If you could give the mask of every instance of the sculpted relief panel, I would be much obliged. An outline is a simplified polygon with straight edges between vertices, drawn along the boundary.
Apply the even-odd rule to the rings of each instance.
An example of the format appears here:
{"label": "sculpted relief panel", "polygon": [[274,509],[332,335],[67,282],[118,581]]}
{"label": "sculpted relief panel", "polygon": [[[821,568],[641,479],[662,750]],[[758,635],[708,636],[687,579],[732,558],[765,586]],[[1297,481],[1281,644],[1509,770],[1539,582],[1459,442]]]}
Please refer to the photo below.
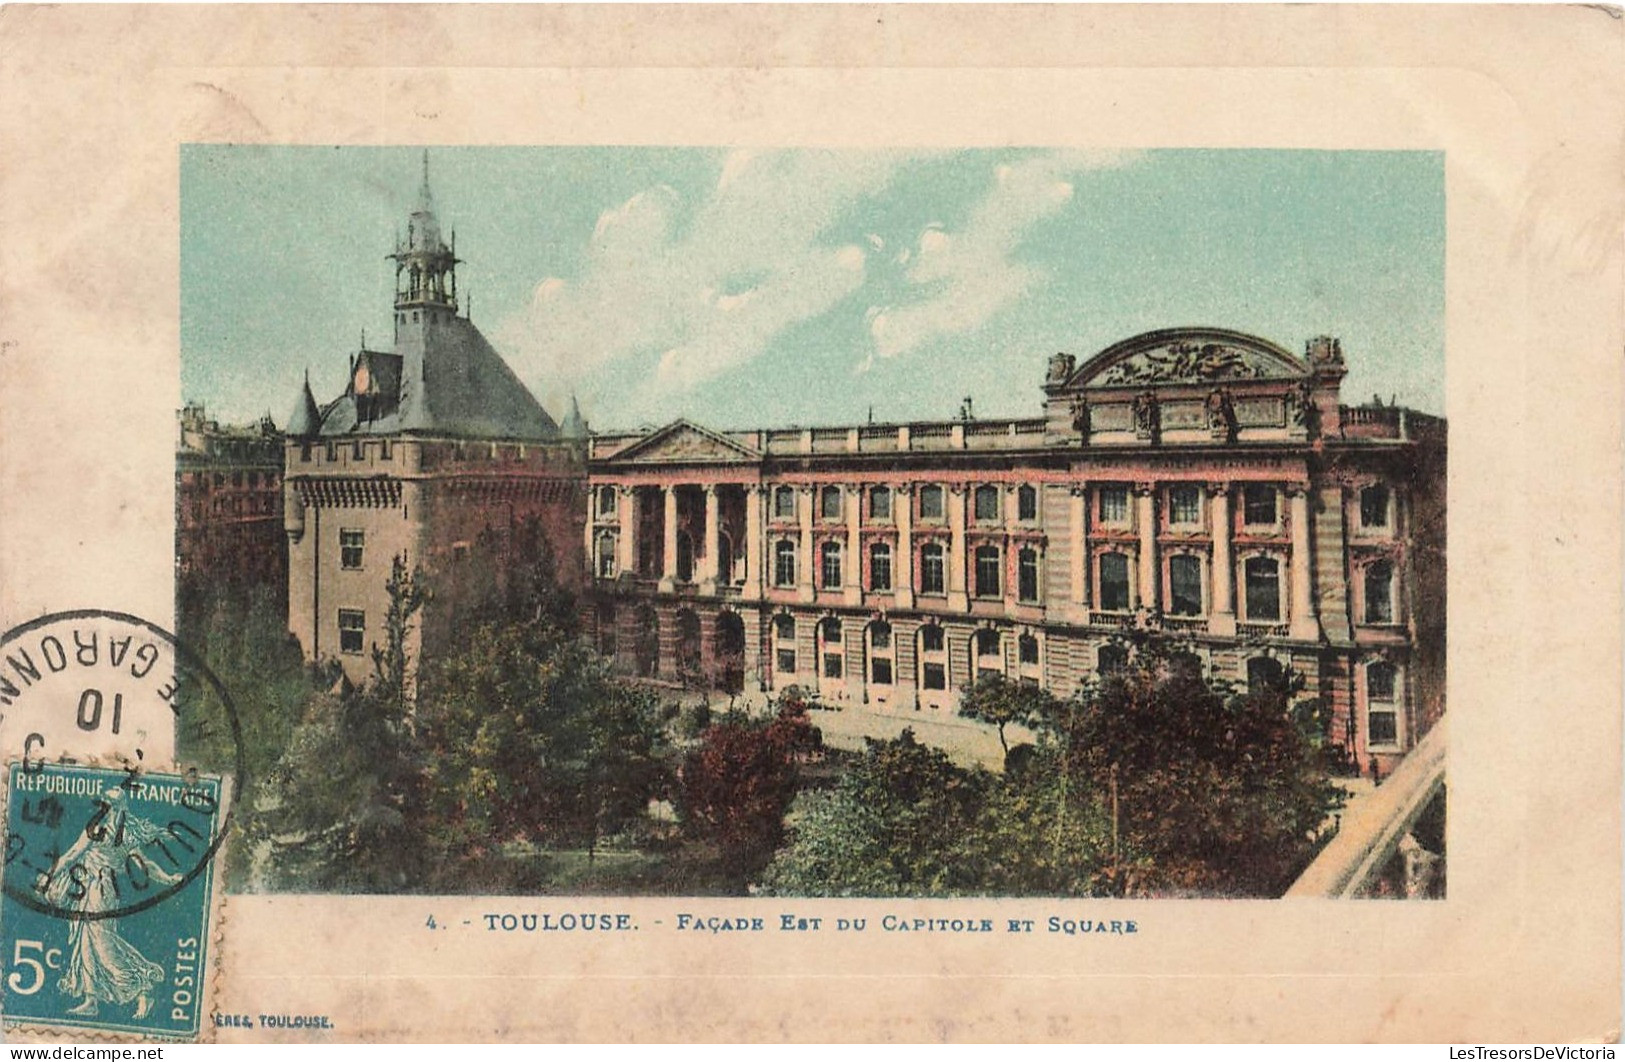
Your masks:
{"label": "sculpted relief panel", "polygon": [[1138,352],[1109,368],[1091,383],[1098,386],[1129,385],[1271,378],[1288,375],[1282,366],[1262,353],[1218,343],[1177,342],[1160,349]]}

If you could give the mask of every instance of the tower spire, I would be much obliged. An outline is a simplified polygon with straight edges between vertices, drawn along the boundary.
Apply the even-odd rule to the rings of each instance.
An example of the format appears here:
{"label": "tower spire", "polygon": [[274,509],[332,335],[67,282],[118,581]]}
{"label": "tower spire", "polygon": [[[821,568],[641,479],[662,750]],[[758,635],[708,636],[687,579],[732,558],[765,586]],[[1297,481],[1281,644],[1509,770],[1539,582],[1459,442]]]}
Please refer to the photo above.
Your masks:
{"label": "tower spire", "polygon": [[444,309],[456,314],[457,302],[455,271],[456,260],[454,248],[447,246],[442,237],[430,187],[428,151],[422,153],[422,177],[417,204],[410,214],[404,243],[397,237],[395,252],[390,257],[396,262],[397,274],[395,307],[397,311],[412,309]]}

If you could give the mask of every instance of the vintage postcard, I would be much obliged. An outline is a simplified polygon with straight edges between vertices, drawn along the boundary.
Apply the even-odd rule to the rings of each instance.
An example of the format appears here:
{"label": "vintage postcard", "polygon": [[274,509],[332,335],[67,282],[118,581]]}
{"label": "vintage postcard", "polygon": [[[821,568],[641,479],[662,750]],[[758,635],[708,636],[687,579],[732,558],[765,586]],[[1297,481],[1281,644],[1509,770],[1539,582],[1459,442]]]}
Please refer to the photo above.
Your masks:
{"label": "vintage postcard", "polygon": [[9,770],[1,937],[6,1035],[291,1042],[426,1040],[1613,1040],[1619,1025],[1619,664],[1620,20],[1600,9],[953,8],[466,9],[6,10],[0,21],[6,247],[0,271],[0,736]]}

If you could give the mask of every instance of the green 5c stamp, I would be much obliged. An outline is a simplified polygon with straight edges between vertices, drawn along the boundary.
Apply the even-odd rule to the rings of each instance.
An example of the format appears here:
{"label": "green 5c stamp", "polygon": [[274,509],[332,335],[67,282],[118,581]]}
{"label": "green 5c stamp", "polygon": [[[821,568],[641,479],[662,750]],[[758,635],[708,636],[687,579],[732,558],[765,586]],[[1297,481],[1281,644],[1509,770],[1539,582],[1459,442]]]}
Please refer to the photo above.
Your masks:
{"label": "green 5c stamp", "polygon": [[130,769],[24,762],[9,766],[0,929],[3,964],[5,1026],[35,1026],[183,1040],[197,1038],[205,1005],[216,853],[226,820],[220,779],[201,775],[152,773]]}

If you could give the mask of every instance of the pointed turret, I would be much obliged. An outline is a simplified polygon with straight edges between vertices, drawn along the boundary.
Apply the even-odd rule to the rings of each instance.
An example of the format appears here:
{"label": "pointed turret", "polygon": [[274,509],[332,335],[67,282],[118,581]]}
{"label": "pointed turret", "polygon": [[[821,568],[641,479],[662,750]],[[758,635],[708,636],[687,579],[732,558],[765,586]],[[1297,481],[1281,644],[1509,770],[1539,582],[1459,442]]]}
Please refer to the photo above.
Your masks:
{"label": "pointed turret", "polygon": [[299,438],[312,437],[318,434],[321,426],[321,415],[310,386],[309,376],[307,368],[302,387],[288,422],[287,436]]}
{"label": "pointed turret", "polygon": [[576,396],[572,394],[570,410],[560,427],[560,432],[563,438],[570,440],[584,440],[588,434],[588,426],[581,414]]}

